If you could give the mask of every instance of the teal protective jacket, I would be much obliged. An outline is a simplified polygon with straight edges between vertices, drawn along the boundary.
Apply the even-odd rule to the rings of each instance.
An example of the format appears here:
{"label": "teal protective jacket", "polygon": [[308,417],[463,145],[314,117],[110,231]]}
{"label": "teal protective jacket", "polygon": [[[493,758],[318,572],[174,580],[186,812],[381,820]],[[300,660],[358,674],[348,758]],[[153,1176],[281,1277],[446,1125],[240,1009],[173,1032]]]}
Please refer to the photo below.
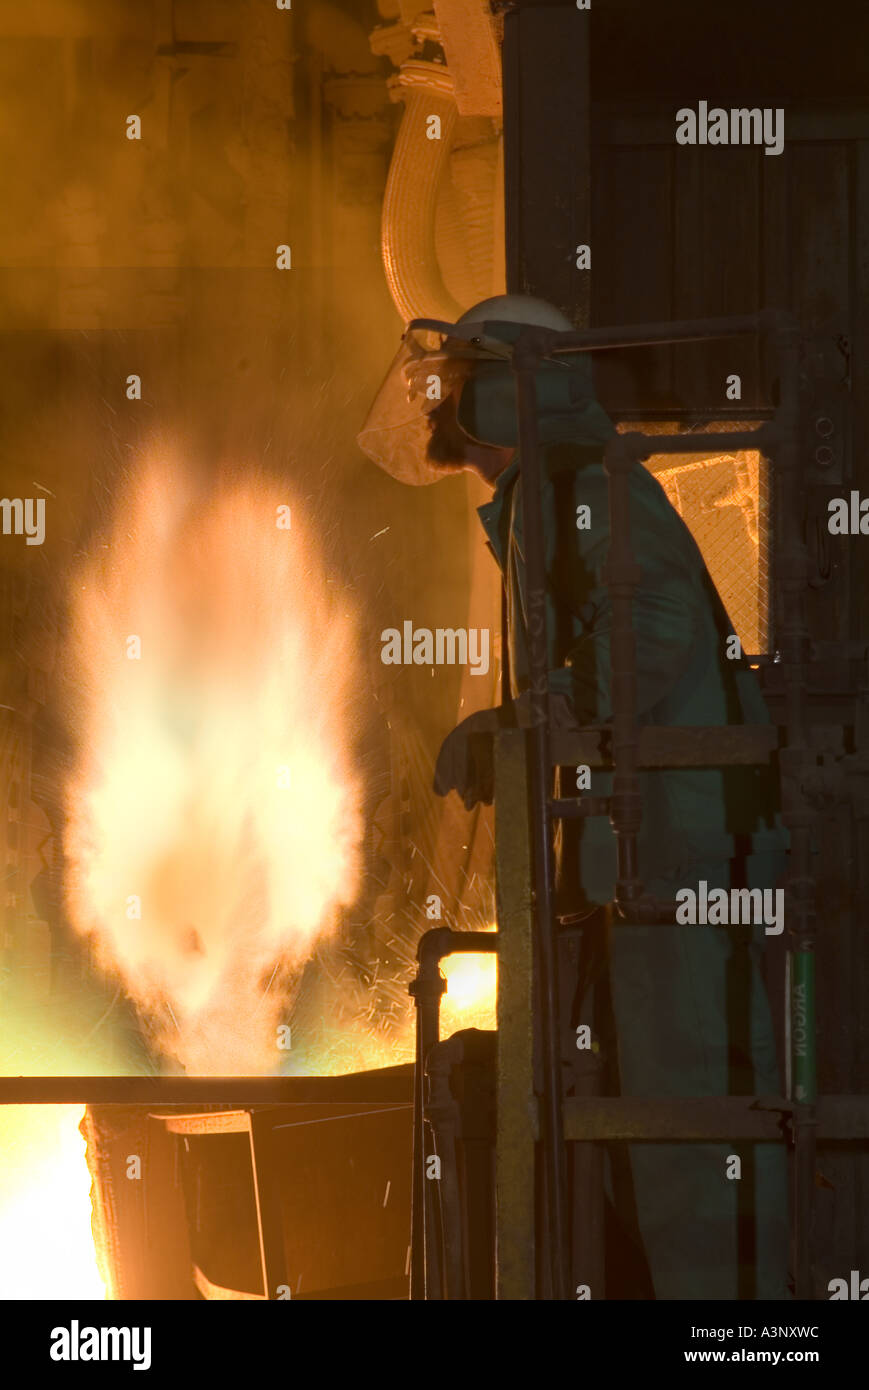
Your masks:
{"label": "teal protective jacket", "polygon": [[[620,924],[611,933],[608,964],[622,1094],[642,1096],[781,1094],[771,1014],[760,970],[764,925],[738,933],[730,927]],[[787,1179],[783,1146],[733,1144],[629,1145],[637,1218],[657,1298],[787,1299]],[[579,725],[607,723],[611,717],[609,642],[612,612],[602,572],[609,550],[609,520],[603,450],[615,428],[593,398],[588,361],[576,358],[571,369],[546,364],[536,373],[547,574],[550,689],[568,697]],[[654,478],[639,464],[631,475],[631,543],[643,576],[634,604],[639,722],[660,725],[763,724],[770,720],[755,677],[744,659],[728,659],[727,640],[734,632],[693,537]],[[787,836],[777,811],[776,785],[770,769],[707,769],[641,773],[643,819],[639,839],[639,869],[646,891],[671,899],[681,887],[775,887],[786,866]],[[506,585],[512,695],[520,696],[528,685],[521,480],[518,457],[499,478],[493,498],[478,513]],[[589,817],[557,841],[561,913],[612,900],[616,876],[615,838],[607,817]],[[463,388],[458,421],[478,441],[508,446],[517,444],[513,377],[501,368],[482,371]],[[592,772],[591,795],[609,795],[612,773]],[[745,1180],[732,1177],[734,1155],[746,1164]],[[590,508],[589,526],[577,526],[579,507]],[[748,1216],[753,1224],[748,1248],[744,1236]]]}
{"label": "teal protective jacket", "polygon": [[[727,656],[728,638],[735,634],[692,535],[655,479],[639,464],[631,475],[631,530],[634,553],[643,573],[633,610],[636,645],[638,723],[678,726],[769,723],[769,716],[754,674],[744,659]],[[612,718],[609,648],[611,613],[608,590],[602,576],[609,549],[607,486],[602,447],[563,439],[543,446],[550,689],[568,696],[580,725],[607,723]],[[774,878],[784,871],[788,838],[777,813],[775,780],[769,768],[726,768],[642,773],[643,822],[638,842],[641,872],[681,878],[693,864],[742,856],[752,864],[763,858]],[[510,669],[514,697],[528,688],[528,662],[525,636],[523,523],[518,459],[499,478],[494,497],[478,511],[506,583]],[[582,826],[580,881],[586,903],[611,900],[615,881],[615,840],[607,817],[590,817]],[[606,795],[611,791],[611,773],[592,774],[591,794]],[[576,527],[579,507],[590,509],[589,528]]]}

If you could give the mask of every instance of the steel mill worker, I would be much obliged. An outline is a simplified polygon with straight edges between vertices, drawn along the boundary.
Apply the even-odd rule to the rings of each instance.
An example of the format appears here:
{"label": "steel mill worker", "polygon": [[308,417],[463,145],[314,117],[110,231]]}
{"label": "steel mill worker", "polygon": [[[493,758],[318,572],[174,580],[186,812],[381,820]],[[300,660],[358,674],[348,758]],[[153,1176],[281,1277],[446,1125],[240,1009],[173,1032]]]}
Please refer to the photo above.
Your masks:
{"label": "steel mill worker", "polygon": [[[556,842],[558,914],[584,923],[571,1023],[596,1021],[609,1082],[627,1096],[777,1095],[781,1092],[770,1007],[759,968],[765,925],[605,925],[616,882],[615,837],[606,815],[566,823]],[[499,296],[476,305],[440,340],[410,330],[359,436],[360,447],[391,474],[412,485],[435,481],[454,470],[474,469],[495,491],[478,515],[506,584],[511,705],[470,715],[444,741],[437,763],[434,789],[443,796],[455,789],[469,809],[493,797],[493,732],[505,722],[528,726],[522,511],[514,375],[505,349],[526,323],[570,332],[572,326],[559,310],[530,296]],[[628,1145],[628,1197],[608,1168],[607,1199],[622,1229],[641,1246],[652,1287],[637,1295],[662,1299],[788,1299],[787,1163],[782,1145],[664,1144]],[[609,598],[602,574],[609,547],[609,517],[603,451],[615,428],[595,398],[588,354],[544,360],[536,374],[547,572],[550,705],[553,726],[578,727],[610,721]],[[728,659],[727,640],[734,630],[690,532],[651,473],[639,465],[631,472],[631,540],[643,577],[634,601],[638,721],[655,725],[717,725],[770,722],[756,679],[744,659]],[[644,890],[667,900],[684,888],[773,888],[786,867],[787,837],[777,812],[774,781],[766,768],[642,772],[643,819],[637,847]],[[590,795],[607,797],[613,788],[611,772],[592,772]],[[728,1177],[728,1155],[738,1152],[749,1169],[741,1180]],[[582,505],[591,509],[587,528],[576,525]]]}

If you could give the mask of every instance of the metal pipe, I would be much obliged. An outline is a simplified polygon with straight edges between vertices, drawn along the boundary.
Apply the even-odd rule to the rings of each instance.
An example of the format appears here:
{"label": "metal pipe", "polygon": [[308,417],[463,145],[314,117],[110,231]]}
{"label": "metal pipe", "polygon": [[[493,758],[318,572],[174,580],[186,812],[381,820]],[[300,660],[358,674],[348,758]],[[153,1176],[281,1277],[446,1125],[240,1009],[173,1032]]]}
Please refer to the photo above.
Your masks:
{"label": "metal pipe", "polygon": [[717,317],[676,321],[668,323],[646,323],[557,334],[554,352],[590,351],[720,339],[758,333],[764,326],[764,315],[751,314],[739,316]]}
{"label": "metal pipe", "polygon": [[411,1200],[411,1225],[410,1238],[411,1250],[410,1301],[420,1301],[425,1298],[424,1195],[424,1170],[425,1160],[423,1134],[423,1057],[421,1011],[417,1001],[415,1025],[415,1059],[413,1089],[412,1179]]}
{"label": "metal pipe", "polygon": [[542,496],[542,473],[538,450],[535,374],[540,362],[538,329],[523,330],[514,347],[513,362],[516,380],[525,557],[525,603],[527,627],[531,727],[528,734],[537,972],[539,985],[540,1038],[543,1067],[543,1140],[544,1172],[549,1233],[548,1247],[551,1296],[559,1301],[567,1298],[568,1279],[566,1159],[563,1134],[560,1022],[557,985],[551,818],[549,812],[552,782],[549,731],[548,648],[546,626],[546,583]]}
{"label": "metal pipe", "polygon": [[413,1098],[414,1105],[411,1212],[411,1300],[439,1300],[442,1296],[439,1261],[430,1199],[425,1176],[426,1159],[424,1138],[425,1108],[425,1068],[430,1048],[439,1041],[439,1020],[440,1000],[448,985],[439,971],[439,961],[451,953],[497,952],[498,933],[466,931],[458,932],[446,927],[428,929],[420,938],[417,949],[418,973],[407,989],[416,1004],[416,1055]]}
{"label": "metal pipe", "polygon": [[[761,314],[675,321],[668,323],[659,322],[581,330],[563,331],[552,329],[535,329],[535,339],[541,356],[563,353],[592,351],[709,340],[741,336],[756,333],[773,326],[783,326],[791,320],[777,311],[766,311]],[[475,325],[459,326],[434,318],[418,318],[410,321],[408,328],[440,332],[461,340],[470,340],[478,331]]]}
{"label": "metal pipe", "polygon": [[467,1296],[466,1291],[462,1212],[456,1153],[457,1132],[456,1109],[449,1082],[453,1066],[459,1061],[447,1042],[429,1055],[426,1072],[429,1079],[430,1100],[427,1113],[441,1163],[439,1190],[441,1205],[444,1260],[445,1291],[447,1300],[464,1300]]}
{"label": "metal pipe", "polygon": [[437,966],[441,956],[438,949],[445,935],[451,934],[448,928],[436,928],[422,935],[417,948],[418,971],[408,988],[416,1007],[416,1060],[414,1078],[413,1168],[411,1212],[411,1299],[434,1301],[442,1297],[430,1197],[426,1187],[425,1171],[426,1163],[424,1118],[425,1096],[425,1066],[429,1048],[437,1039],[440,998],[447,986]]}

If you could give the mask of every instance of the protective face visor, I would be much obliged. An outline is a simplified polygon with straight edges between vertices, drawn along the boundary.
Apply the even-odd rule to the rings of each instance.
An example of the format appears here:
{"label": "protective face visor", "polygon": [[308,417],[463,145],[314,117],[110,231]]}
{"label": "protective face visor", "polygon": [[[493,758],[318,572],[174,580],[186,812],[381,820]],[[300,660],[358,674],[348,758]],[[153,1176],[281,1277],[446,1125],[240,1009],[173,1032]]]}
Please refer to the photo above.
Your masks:
{"label": "protective face visor", "polygon": [[444,470],[434,467],[426,457],[433,424],[429,417],[481,362],[510,362],[511,344],[481,332],[482,325],[455,325],[436,320],[419,319],[411,321],[356,440],[363,452],[393,477],[406,484],[424,485],[436,482],[445,476]]}

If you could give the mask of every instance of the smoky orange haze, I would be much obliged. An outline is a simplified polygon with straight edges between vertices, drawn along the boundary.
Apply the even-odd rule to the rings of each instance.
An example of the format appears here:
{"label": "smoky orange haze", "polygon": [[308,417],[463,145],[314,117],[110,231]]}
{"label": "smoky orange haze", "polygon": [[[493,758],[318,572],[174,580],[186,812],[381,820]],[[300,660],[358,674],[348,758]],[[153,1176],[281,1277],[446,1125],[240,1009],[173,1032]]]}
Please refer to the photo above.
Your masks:
{"label": "smoky orange haze", "polygon": [[283,485],[250,472],[214,480],[172,459],[151,459],[118,492],[108,527],[72,578],[64,661],[76,755],[66,789],[67,908],[76,931],[90,938],[98,964],[120,979],[136,1004],[151,1044],[193,1074],[253,1074],[279,1070],[278,1029],[288,1018],[303,967],[318,939],[331,934],[358,891],[363,824],[353,758],[354,704],[359,695],[354,616],[325,570],[316,540]]}

